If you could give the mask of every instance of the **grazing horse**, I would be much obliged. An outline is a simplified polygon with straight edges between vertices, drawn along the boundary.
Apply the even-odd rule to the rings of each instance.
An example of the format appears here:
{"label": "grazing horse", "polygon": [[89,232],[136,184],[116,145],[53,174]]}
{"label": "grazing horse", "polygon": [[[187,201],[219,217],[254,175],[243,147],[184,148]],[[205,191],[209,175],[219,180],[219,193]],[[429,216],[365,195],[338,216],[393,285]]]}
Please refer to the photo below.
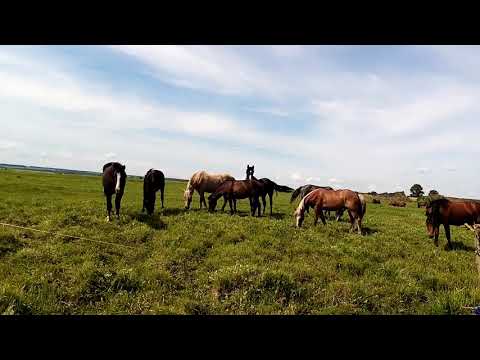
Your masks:
{"label": "grazing horse", "polygon": [[325,226],[326,224],[325,218],[322,210],[332,210],[336,211],[346,207],[350,218],[351,226],[350,231],[354,231],[355,224],[359,234],[362,234],[361,225],[363,210],[361,202],[357,193],[348,189],[342,190],[336,190],[316,189],[305,196],[301,201],[294,214],[296,218],[296,226],[300,228],[304,220],[304,214],[306,209],[312,206],[315,210],[314,226],[320,218]]}
{"label": "grazing horse", "polygon": [[[209,203],[209,211],[214,212],[218,199],[223,196],[223,198],[229,201],[230,210],[232,215],[237,211],[236,204],[237,199],[241,199],[250,198],[251,215],[254,216],[257,208],[258,208],[258,216],[261,217],[261,206],[259,201],[259,197],[264,190],[264,184],[257,180],[251,179],[249,180],[228,180],[224,182],[208,197]],[[233,207],[231,206],[233,201]]]}
{"label": "grazing horse", "polygon": [[273,192],[291,192],[294,190],[287,186],[279,185],[267,178],[257,179],[254,175],[254,166],[247,165],[246,176],[246,180],[252,179],[260,182],[264,184],[264,189],[260,195],[262,197],[263,207],[263,214],[265,214],[266,204],[266,196],[269,195],[270,205],[270,215],[272,215],[272,204]]}
{"label": "grazing horse", "polygon": [[161,208],[164,208],[164,198],[165,178],[163,172],[159,170],[150,169],[144,176],[144,184],[143,188],[144,192],[142,213],[146,208],[148,216],[154,213],[154,209],[156,197],[156,192],[160,189],[161,199]]}
{"label": "grazing horse", "polygon": [[[200,210],[203,203],[207,207],[204,195],[205,192],[209,193],[213,193],[217,188],[222,183],[227,180],[235,180],[235,178],[228,174],[210,174],[204,171],[198,171],[193,174],[188,182],[184,195],[185,205],[185,209],[189,209],[191,204],[194,191],[197,190],[200,196]],[[222,211],[224,210],[226,203],[226,199],[222,207]]]}
{"label": "grazing horse", "polygon": [[[290,201],[291,204],[298,196],[302,200],[306,195],[312,191],[321,188],[319,189],[335,190],[331,187],[327,186],[320,186],[309,184],[308,185],[304,185],[298,188],[293,192]],[[325,212],[325,216],[327,216],[327,212],[328,212],[328,216],[330,217],[330,211],[326,211]],[[307,212],[308,214],[308,210],[307,208]],[[338,214],[337,212],[337,216],[338,218]]]}
{"label": "grazing horse", "polygon": [[103,180],[104,193],[106,197],[107,209],[107,221],[111,221],[112,199],[112,195],[115,194],[115,205],[117,218],[119,219],[120,207],[121,200],[123,195],[126,182],[127,175],[125,171],[125,166],[117,162],[111,162],[103,165],[103,175],[102,182]]}
{"label": "grazing horse", "polygon": [[474,224],[480,222],[480,203],[466,200],[460,201],[452,201],[445,198],[438,198],[427,203],[426,212],[426,220],[427,232],[430,239],[434,237],[435,244],[438,248],[439,227],[443,224],[449,248],[451,248],[450,233],[450,225],[461,226],[465,224]]}

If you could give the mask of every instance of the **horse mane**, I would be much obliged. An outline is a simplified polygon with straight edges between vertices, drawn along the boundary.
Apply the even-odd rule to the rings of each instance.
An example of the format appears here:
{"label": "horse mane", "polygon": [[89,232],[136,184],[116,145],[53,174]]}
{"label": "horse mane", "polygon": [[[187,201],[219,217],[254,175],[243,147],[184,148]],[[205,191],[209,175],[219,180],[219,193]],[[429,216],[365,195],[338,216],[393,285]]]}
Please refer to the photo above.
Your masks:
{"label": "horse mane", "polygon": [[294,215],[299,215],[300,213],[305,211],[305,198],[306,198],[308,194],[304,196],[297,207],[297,208],[294,213]]}

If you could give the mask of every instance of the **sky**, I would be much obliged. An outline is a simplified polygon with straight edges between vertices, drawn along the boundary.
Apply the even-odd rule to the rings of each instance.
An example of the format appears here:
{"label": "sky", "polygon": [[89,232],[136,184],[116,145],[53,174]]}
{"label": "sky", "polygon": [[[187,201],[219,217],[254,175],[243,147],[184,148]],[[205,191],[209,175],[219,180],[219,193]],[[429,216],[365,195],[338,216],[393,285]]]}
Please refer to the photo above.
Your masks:
{"label": "sky", "polygon": [[415,182],[421,184],[426,192],[432,189],[451,196],[480,198],[480,187],[477,183],[480,98],[480,46],[212,46],[0,46],[0,162],[94,171],[100,171],[106,162],[118,161],[126,165],[127,174],[143,176],[150,167],[162,170],[166,177],[189,178],[195,171],[204,170],[214,173],[229,173],[239,179],[244,179],[247,164],[254,165],[256,178],[267,177],[278,183],[295,187],[309,183],[366,192],[408,191]]}

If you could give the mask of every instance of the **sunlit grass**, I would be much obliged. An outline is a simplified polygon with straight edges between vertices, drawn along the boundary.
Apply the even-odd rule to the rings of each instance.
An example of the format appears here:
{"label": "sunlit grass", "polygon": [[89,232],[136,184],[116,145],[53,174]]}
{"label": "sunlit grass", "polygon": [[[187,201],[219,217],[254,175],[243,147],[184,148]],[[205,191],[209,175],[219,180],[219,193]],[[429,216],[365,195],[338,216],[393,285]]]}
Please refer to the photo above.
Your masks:
{"label": "sunlit grass", "polygon": [[[469,307],[480,305],[480,294],[473,250],[473,235],[467,230],[455,227],[451,230],[456,250],[446,251],[443,230],[439,249],[427,238],[424,223],[424,209],[417,209],[416,203],[409,203],[406,209],[368,203],[364,222],[366,236],[349,233],[349,224],[345,221],[312,227],[312,216],[307,216],[303,229],[295,229],[293,215],[294,206],[289,204],[289,194],[280,194],[274,198],[274,217],[251,218],[247,200],[239,201],[239,216],[217,211],[214,215],[199,209],[198,194],[194,196],[193,210],[183,211],[182,194],[186,183],[166,182],[165,209],[156,208],[153,218],[142,214],[142,182],[128,179],[119,221],[105,222],[105,204],[100,177],[38,173],[21,171],[0,170],[0,221],[113,243],[108,245],[60,236],[0,227],[0,314],[323,314],[419,314],[470,313]],[[121,247],[114,244],[126,245],[132,248]]]}

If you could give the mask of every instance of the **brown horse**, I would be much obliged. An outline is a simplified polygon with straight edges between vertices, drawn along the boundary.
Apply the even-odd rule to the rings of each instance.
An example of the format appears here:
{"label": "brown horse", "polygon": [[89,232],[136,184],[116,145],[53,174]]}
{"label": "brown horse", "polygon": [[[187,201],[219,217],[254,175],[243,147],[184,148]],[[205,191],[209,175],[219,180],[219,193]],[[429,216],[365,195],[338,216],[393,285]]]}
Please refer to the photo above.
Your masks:
{"label": "brown horse", "polygon": [[429,238],[435,238],[435,244],[438,248],[439,226],[444,225],[445,233],[447,239],[449,248],[451,248],[450,233],[450,225],[459,226],[463,226],[465,223],[470,224],[480,223],[480,203],[478,202],[463,200],[465,201],[452,201],[445,198],[439,198],[431,201],[427,203],[426,212],[426,225]]}
{"label": "brown horse", "polygon": [[351,227],[350,231],[354,231],[355,224],[359,234],[362,234],[361,227],[361,223],[363,215],[363,209],[362,204],[357,193],[348,189],[342,190],[336,190],[316,189],[305,196],[301,201],[294,214],[296,217],[296,226],[300,228],[304,220],[304,214],[306,209],[313,207],[315,211],[314,225],[316,225],[319,216],[325,226],[326,224],[325,218],[322,210],[330,210],[337,211],[343,208],[346,208],[350,217]]}
{"label": "brown horse", "polygon": [[[193,174],[188,182],[186,189],[184,193],[185,209],[189,209],[192,201],[193,194],[195,190],[199,193],[200,197],[200,210],[203,203],[207,207],[204,195],[205,192],[209,193],[213,193],[218,187],[222,183],[227,180],[235,180],[235,178],[228,174],[210,174],[204,171],[198,171]],[[222,210],[224,210],[226,203],[226,199],[223,205]]]}
{"label": "brown horse", "polygon": [[[249,198],[252,216],[254,216],[257,208],[258,208],[258,216],[261,216],[261,206],[259,200],[259,198],[264,190],[264,184],[257,180],[227,180],[220,185],[208,198],[209,202],[209,212],[214,212],[218,199],[223,196],[225,200],[228,200],[230,208],[231,214],[233,214],[237,211],[236,204],[237,199],[242,199]],[[233,207],[231,206],[233,201]]]}
{"label": "brown horse", "polygon": [[156,196],[156,192],[160,190],[161,200],[161,208],[164,208],[164,198],[165,178],[163,172],[159,170],[151,169],[145,174],[144,181],[144,195],[142,212],[146,209],[148,215],[152,215],[154,211]]}
{"label": "brown horse", "polygon": [[111,221],[111,216],[112,204],[111,200],[114,193],[115,195],[115,205],[117,218],[119,219],[120,207],[121,200],[123,195],[127,176],[125,170],[125,166],[117,162],[111,162],[103,165],[103,175],[102,180],[104,189],[104,193],[106,197],[107,209],[107,221]]}

